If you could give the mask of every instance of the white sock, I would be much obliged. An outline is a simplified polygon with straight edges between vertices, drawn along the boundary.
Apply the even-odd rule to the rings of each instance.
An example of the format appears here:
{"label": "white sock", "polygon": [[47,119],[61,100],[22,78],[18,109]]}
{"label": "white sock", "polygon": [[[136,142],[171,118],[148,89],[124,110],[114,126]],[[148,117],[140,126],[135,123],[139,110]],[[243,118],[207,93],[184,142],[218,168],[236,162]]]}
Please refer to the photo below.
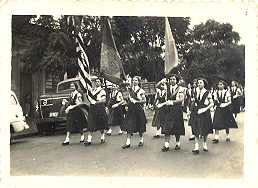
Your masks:
{"label": "white sock", "polygon": [[191,135],[190,139],[191,138],[195,138],[195,135]]}
{"label": "white sock", "polygon": [[112,129],[109,129],[107,133],[111,133],[112,131]]}
{"label": "white sock", "polygon": [[195,146],[194,150],[199,150],[199,144],[197,144],[199,143],[195,144]]}
{"label": "white sock", "polygon": [[130,145],[130,140],[131,139],[127,138],[126,143],[126,145]]}
{"label": "white sock", "polygon": [[92,138],[91,134],[90,136],[89,134],[88,137],[87,141],[90,142],[91,142]]}
{"label": "white sock", "polygon": [[64,143],[69,142],[69,138],[67,136],[64,142]]}
{"label": "white sock", "polygon": [[218,139],[219,137],[219,135],[215,134],[215,139]]}
{"label": "white sock", "polygon": [[228,133],[226,138],[230,138],[229,134]]}
{"label": "white sock", "polygon": [[85,137],[84,138],[84,134],[82,135],[81,136],[80,140],[83,141]]}
{"label": "white sock", "polygon": [[122,131],[120,127],[119,132],[120,133],[124,132]]}
{"label": "white sock", "polygon": [[165,142],[165,147],[168,148],[169,146],[169,142]]}
{"label": "white sock", "polygon": [[101,135],[101,139],[105,139],[105,137],[104,133],[102,134]]}
{"label": "white sock", "polygon": [[140,137],[140,142],[143,142],[143,137]]}
{"label": "white sock", "polygon": [[207,149],[207,145],[205,141],[203,144],[203,148],[206,149]]}
{"label": "white sock", "polygon": [[176,145],[180,146],[180,142],[176,142]]}
{"label": "white sock", "polygon": [[157,130],[156,135],[160,135],[160,130],[161,129]]}

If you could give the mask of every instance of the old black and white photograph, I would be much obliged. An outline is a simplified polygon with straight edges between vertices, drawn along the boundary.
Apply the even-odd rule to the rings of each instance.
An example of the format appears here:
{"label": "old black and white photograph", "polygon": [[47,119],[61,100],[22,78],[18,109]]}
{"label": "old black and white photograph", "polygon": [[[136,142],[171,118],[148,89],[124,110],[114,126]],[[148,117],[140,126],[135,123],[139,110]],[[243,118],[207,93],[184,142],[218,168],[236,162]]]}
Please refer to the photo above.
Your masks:
{"label": "old black and white photograph", "polygon": [[[13,6],[5,5],[1,11],[1,23],[7,24],[7,31],[2,33],[1,41],[7,43],[6,48],[2,45],[1,54],[6,58],[1,64],[1,124],[7,125],[1,128],[2,141],[1,146],[1,177],[4,187],[66,187],[83,186],[106,187],[160,187],[164,186],[199,187],[227,187],[231,186],[248,187],[256,187],[257,183],[257,129],[257,61],[256,57],[257,49],[257,5],[245,2],[219,3],[199,3],[151,2],[62,2],[55,1],[36,4],[14,3]],[[20,5],[24,5],[24,10],[19,10]],[[4,13],[6,18],[2,20]]]}

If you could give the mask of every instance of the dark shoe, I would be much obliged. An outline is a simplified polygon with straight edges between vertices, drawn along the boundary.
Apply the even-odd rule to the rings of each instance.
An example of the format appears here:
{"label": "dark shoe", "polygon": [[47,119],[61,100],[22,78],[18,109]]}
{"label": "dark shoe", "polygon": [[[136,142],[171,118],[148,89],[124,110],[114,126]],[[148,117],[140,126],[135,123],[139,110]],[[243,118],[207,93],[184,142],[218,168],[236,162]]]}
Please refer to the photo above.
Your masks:
{"label": "dark shoe", "polygon": [[133,133],[131,133],[131,136],[133,136]]}
{"label": "dark shoe", "polygon": [[220,141],[217,139],[213,139],[213,141],[212,139],[213,143],[218,143]]}
{"label": "dark shoe", "polygon": [[208,152],[208,151],[209,150],[204,148],[203,151]]}
{"label": "dark shoe", "polygon": [[144,145],[143,142],[139,142],[139,146],[143,146]]}
{"label": "dark shoe", "polygon": [[162,151],[164,152],[169,151],[169,147],[167,147],[163,146]]}
{"label": "dark shoe", "polygon": [[122,135],[123,133],[124,132],[119,132],[118,135]]}
{"label": "dark shoe", "polygon": [[161,136],[157,135],[154,135],[154,138],[159,138]]}
{"label": "dark shoe", "polygon": [[192,150],[193,154],[199,154],[199,150]]}
{"label": "dark shoe", "polygon": [[80,140],[80,143],[83,143],[84,141],[85,140]]}
{"label": "dark shoe", "polygon": [[226,138],[226,141],[230,141],[230,138]]}
{"label": "dark shoe", "polygon": [[129,145],[125,144],[126,145],[122,146],[123,149],[130,148],[130,143]]}
{"label": "dark shoe", "polygon": [[87,141],[83,144],[86,146],[90,146],[91,144],[92,143]]}
{"label": "dark shoe", "polygon": [[63,142],[62,144],[63,146],[68,145],[69,145],[69,142]]}
{"label": "dark shoe", "polygon": [[180,150],[180,146],[176,145],[175,148],[175,150]]}
{"label": "dark shoe", "polygon": [[105,139],[101,139],[100,143],[101,141],[101,143],[105,143]]}
{"label": "dark shoe", "polygon": [[106,133],[107,136],[111,136],[111,133]]}
{"label": "dark shoe", "polygon": [[190,141],[195,139],[195,137],[190,137],[189,139]]}

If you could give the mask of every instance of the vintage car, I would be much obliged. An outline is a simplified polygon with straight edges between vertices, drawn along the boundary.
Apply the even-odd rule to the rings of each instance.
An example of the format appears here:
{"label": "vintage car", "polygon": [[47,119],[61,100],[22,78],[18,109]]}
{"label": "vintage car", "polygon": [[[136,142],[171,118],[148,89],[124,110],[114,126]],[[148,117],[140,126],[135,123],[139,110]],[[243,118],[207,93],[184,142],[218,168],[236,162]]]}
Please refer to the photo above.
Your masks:
{"label": "vintage car", "polygon": [[23,111],[21,106],[16,95],[12,90],[11,93],[11,97],[10,120],[10,135],[11,137],[13,133],[23,131],[24,129],[28,129],[29,127],[26,122],[25,116],[23,115]]}
{"label": "vintage car", "polygon": [[[67,119],[65,111],[66,107],[66,102],[69,101],[70,95],[69,95],[71,91],[70,86],[71,83],[77,83],[79,87],[78,86],[78,91],[83,94],[83,100],[87,103],[84,99],[86,99],[85,94],[84,95],[81,88],[80,89],[79,78],[77,77],[73,78],[72,78],[64,80],[58,83],[56,93],[46,94],[40,96],[36,107],[36,112],[34,121],[37,127],[38,131],[42,136],[51,134],[60,124],[65,125]],[[92,76],[91,78],[92,80],[96,77]]]}

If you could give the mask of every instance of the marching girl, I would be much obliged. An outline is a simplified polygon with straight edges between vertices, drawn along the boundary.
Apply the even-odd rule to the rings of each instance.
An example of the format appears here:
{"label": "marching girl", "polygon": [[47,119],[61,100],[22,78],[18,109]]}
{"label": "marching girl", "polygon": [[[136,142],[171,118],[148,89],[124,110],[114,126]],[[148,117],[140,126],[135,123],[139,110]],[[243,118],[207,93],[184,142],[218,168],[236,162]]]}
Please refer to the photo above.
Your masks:
{"label": "marching girl", "polygon": [[125,119],[123,125],[121,126],[121,130],[127,132],[127,138],[126,142],[124,146],[122,146],[123,149],[130,148],[130,145],[131,133],[135,133],[139,132],[140,139],[139,146],[143,146],[144,142],[143,141],[143,133],[146,132],[146,125],[147,121],[143,108],[145,102],[146,104],[145,92],[139,85],[140,81],[140,77],[138,76],[134,76],[132,82],[132,88],[129,88],[129,93],[128,110],[125,116]]}
{"label": "marching girl", "polygon": [[192,150],[193,154],[199,154],[199,135],[203,136],[203,147],[204,151],[208,151],[207,144],[207,138],[208,134],[213,133],[212,121],[211,116],[210,109],[214,104],[212,98],[212,97],[209,91],[204,88],[208,85],[206,79],[202,78],[198,78],[197,81],[198,87],[196,88],[196,92],[194,104],[190,114],[189,125],[191,125],[193,133],[195,136],[195,146],[194,150]]}
{"label": "marching girl", "polygon": [[119,125],[119,129],[120,129],[118,134],[122,134],[123,133],[121,130],[121,126],[124,120],[124,108],[122,104],[124,103],[124,101],[123,96],[121,91],[119,91],[119,86],[115,84],[112,85],[112,90],[111,94],[110,99],[107,106],[109,108],[109,112],[108,121],[109,129],[106,135],[111,136],[112,130],[112,126]]}
{"label": "marching girl", "polygon": [[86,142],[84,143],[86,147],[91,145],[92,136],[93,132],[100,130],[101,134],[101,138],[100,142],[105,144],[105,140],[104,129],[108,130],[109,129],[107,121],[107,117],[105,108],[106,98],[106,93],[104,89],[102,89],[101,84],[102,86],[102,82],[100,78],[96,78],[95,81],[96,88],[94,88],[92,92],[93,96],[92,100],[90,97],[90,107],[88,119],[88,138]]}
{"label": "marching girl", "polygon": [[179,150],[180,148],[180,135],[185,135],[185,131],[183,118],[182,103],[184,99],[184,89],[180,86],[178,85],[179,79],[178,75],[172,74],[169,78],[170,82],[167,86],[167,92],[166,101],[162,104],[158,104],[159,109],[162,105],[166,105],[167,108],[165,116],[165,120],[164,125],[162,128],[162,134],[165,134],[165,143],[162,149],[163,153],[169,150],[169,145],[170,135],[175,135],[176,139],[176,143],[175,150]]}
{"label": "marching girl", "polygon": [[160,106],[157,104],[161,104],[165,102],[166,94],[166,79],[164,80],[163,78],[162,82],[158,88],[156,88],[157,93],[156,91],[155,102],[155,111],[152,122],[152,126],[157,128],[157,131],[155,136],[154,134],[154,138],[159,138],[160,136],[162,126],[163,127],[165,120],[166,109],[167,109],[165,105],[164,106]]}
{"label": "marching girl", "polygon": [[82,101],[82,97],[81,93],[78,92],[78,85],[75,83],[71,83],[70,85],[70,89],[73,91],[70,94],[70,99],[69,106],[66,108],[65,113],[67,113],[67,117],[66,128],[67,133],[65,141],[61,144],[64,145],[62,146],[69,145],[69,143],[71,132],[77,132],[79,131],[81,136],[80,139],[80,143],[84,142],[84,136],[83,129],[87,127],[88,124],[85,113],[83,113],[83,110],[81,104],[83,103]]}
{"label": "marching girl", "polygon": [[[188,91],[190,95],[190,97],[188,109],[187,114],[188,114],[188,118],[189,120],[190,113],[192,106],[193,103],[195,98],[197,85],[197,79],[194,79],[192,82],[192,86],[190,90]],[[189,139],[190,141],[195,139],[195,137],[193,133],[193,130],[191,130],[192,134]],[[191,127],[189,123],[188,122],[188,126],[189,126]]]}
{"label": "marching girl", "polygon": [[216,106],[216,109],[213,120],[213,129],[215,129],[215,137],[212,141],[215,143],[217,143],[219,142],[218,137],[219,139],[219,130],[221,130],[225,129],[227,134],[226,141],[230,141],[229,132],[229,128],[238,128],[238,127],[234,118],[230,110],[229,104],[230,106],[231,102],[231,96],[229,92],[229,91],[226,90],[227,86],[227,84],[223,81],[222,80],[218,82],[218,92],[217,90],[214,94],[214,102]]}
{"label": "marching girl", "polygon": [[239,97],[243,95],[242,94],[240,88],[239,88],[237,83],[236,81],[232,81],[231,84],[231,102],[232,112],[235,119],[236,121],[237,119],[237,114],[240,113],[240,102]]}

